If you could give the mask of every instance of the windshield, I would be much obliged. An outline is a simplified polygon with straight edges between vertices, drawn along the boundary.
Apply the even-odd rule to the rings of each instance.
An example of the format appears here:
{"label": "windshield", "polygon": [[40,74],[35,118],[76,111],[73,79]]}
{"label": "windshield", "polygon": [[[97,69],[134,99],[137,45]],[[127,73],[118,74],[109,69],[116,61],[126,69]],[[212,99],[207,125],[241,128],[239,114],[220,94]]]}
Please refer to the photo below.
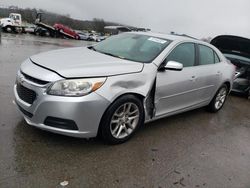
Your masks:
{"label": "windshield", "polygon": [[153,60],[170,44],[170,40],[158,38],[145,35],[130,33],[125,33],[111,37],[100,43],[96,45],[93,49],[101,53],[102,53],[120,58],[138,62],[149,63]]}

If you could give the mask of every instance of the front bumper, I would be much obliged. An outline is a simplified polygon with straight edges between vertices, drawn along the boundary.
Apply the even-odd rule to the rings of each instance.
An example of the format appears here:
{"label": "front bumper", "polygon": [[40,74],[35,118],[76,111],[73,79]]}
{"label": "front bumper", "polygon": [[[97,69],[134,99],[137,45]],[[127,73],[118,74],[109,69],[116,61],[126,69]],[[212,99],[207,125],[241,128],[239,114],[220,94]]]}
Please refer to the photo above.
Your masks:
{"label": "front bumper", "polygon": [[[22,84],[23,86],[36,92],[37,96],[33,104],[29,104],[22,100],[19,96],[17,90],[17,83],[14,87],[15,102],[18,106],[21,113],[28,124],[41,129],[52,132],[68,136],[84,138],[96,137],[100,122],[103,114],[107,108],[109,106],[110,102],[101,96],[95,93],[94,92],[88,95],[81,97],[70,97],[52,96],[46,94],[46,87],[40,87],[36,86],[24,81]],[[74,121],[76,123],[78,130],[72,130],[60,128],[49,126],[44,124],[46,117],[52,117],[70,120]]]}

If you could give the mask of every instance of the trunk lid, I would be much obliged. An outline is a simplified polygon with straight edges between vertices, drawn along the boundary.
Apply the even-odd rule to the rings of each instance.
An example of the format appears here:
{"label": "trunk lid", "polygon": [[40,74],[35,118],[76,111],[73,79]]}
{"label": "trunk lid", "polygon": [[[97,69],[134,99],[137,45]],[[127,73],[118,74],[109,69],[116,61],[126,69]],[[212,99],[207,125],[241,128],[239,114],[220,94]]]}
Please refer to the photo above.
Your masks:
{"label": "trunk lid", "polygon": [[222,35],[214,38],[211,42],[211,44],[217,47],[224,55],[236,65],[245,65],[250,66],[250,39],[245,38],[237,36],[226,35]]}

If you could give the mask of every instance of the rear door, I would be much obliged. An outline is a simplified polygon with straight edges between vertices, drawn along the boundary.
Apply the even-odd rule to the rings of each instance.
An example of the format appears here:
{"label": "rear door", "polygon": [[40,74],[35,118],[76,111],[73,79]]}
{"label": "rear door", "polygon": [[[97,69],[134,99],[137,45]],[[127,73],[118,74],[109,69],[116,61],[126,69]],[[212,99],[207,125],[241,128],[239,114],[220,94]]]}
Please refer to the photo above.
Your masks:
{"label": "rear door", "polygon": [[205,45],[199,44],[197,45],[198,57],[198,66],[196,67],[197,75],[196,83],[197,89],[197,98],[198,102],[202,103],[204,102],[208,102],[211,100],[219,86],[220,81],[222,77],[222,72],[221,68],[222,68],[219,57],[213,49]]}

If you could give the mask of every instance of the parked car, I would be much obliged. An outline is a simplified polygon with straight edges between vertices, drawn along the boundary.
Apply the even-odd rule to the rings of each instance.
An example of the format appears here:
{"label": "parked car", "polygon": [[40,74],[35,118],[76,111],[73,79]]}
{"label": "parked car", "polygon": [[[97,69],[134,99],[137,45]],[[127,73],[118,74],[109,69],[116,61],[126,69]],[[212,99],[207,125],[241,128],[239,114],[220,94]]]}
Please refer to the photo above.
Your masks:
{"label": "parked car", "polygon": [[25,30],[26,33],[34,34],[35,32],[36,26],[30,25],[26,27]]}
{"label": "parked car", "polygon": [[235,73],[235,68],[222,54],[218,49],[207,43],[189,38],[171,35],[158,34],[156,33],[132,32],[113,36],[93,46],[59,50],[47,52],[32,56],[23,62],[17,74],[17,80],[14,87],[15,101],[26,122],[35,127],[52,132],[75,137],[88,138],[100,135],[107,143],[118,144],[127,141],[144,123],[204,106],[213,113],[219,111],[224,104],[227,96],[231,89]]}
{"label": "parked car", "polygon": [[247,97],[250,97],[250,39],[245,38],[237,36],[223,35],[222,36],[218,36],[211,41],[211,44],[215,45],[218,49],[220,49],[224,56],[232,62],[237,68],[234,82],[232,91],[235,93],[240,94]]}
{"label": "parked car", "polygon": [[96,39],[96,42],[100,42],[106,39],[108,37],[106,36],[98,35]]}
{"label": "parked car", "polygon": [[34,30],[34,34],[38,36],[44,36],[49,37],[50,35],[50,31],[47,29],[42,27],[38,27],[38,25]]}
{"label": "parked car", "polygon": [[77,31],[78,36],[79,34],[80,40],[89,40],[89,34],[88,33],[84,33],[80,31]]}
{"label": "parked car", "polygon": [[97,35],[92,33],[90,33],[89,36],[89,40],[92,41],[97,41]]}
{"label": "parked car", "polygon": [[72,38],[77,40],[81,39],[80,38],[79,34],[78,34],[72,29],[62,24],[55,23],[53,27],[59,32],[67,37]]}

